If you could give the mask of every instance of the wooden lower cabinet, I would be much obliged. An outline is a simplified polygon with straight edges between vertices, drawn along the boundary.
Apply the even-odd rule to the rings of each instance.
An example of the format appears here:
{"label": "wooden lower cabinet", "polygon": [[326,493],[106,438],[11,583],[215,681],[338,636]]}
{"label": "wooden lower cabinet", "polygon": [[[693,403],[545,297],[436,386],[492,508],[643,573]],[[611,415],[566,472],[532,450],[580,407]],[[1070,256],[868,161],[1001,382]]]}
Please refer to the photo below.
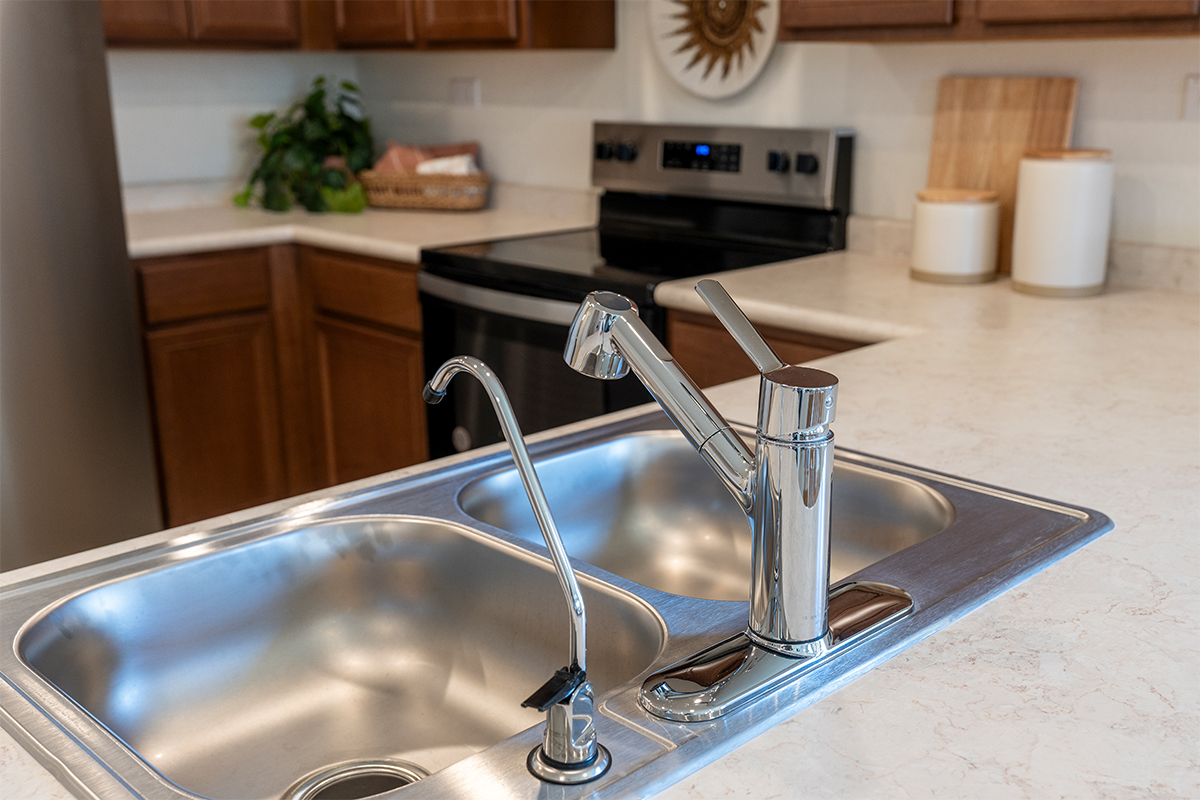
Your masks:
{"label": "wooden lower cabinet", "polygon": [[162,500],[171,527],[287,496],[276,371],[276,355],[270,319],[265,313],[213,319],[146,332],[145,337],[160,463]]}
{"label": "wooden lower cabinet", "polygon": [[[757,369],[726,330],[713,317],[671,310],[667,323],[667,345],[676,361],[701,389],[757,374]],[[788,364],[798,364],[860,347],[864,344],[838,338],[757,325],[759,331],[781,359]]]}
{"label": "wooden lower cabinet", "polygon": [[421,340],[320,315],[315,319],[316,376],[319,387],[319,409],[325,456],[325,477],[328,485],[350,481],[426,460],[427,447],[424,405],[420,391],[423,381]]}
{"label": "wooden lower cabinet", "polygon": [[427,458],[420,319],[414,266],[289,245],[135,261],[165,521],[174,526],[417,463]]}

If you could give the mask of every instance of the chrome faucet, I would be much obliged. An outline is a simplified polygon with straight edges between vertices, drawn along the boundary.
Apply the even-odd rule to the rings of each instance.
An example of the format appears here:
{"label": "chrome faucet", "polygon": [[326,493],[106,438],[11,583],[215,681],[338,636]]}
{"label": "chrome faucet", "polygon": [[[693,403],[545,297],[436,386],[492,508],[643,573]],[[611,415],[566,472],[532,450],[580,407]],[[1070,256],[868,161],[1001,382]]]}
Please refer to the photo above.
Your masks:
{"label": "chrome faucet", "polygon": [[471,374],[483,385],[492,403],[548,549],[571,614],[570,661],[521,705],[547,713],[543,743],[530,752],[527,761],[528,769],[540,779],[557,784],[578,784],[594,780],[606,772],[611,762],[610,753],[598,742],[594,724],[594,692],[586,673],[586,617],[583,599],[545,495],[531,460],[510,402],[500,381],[485,363],[475,357],[459,356],[447,360],[424,387],[423,398],[427,403],[436,404],[444,398],[451,379],[460,372]]}
{"label": "chrome faucet", "polygon": [[[640,702],[652,713],[671,720],[694,721],[716,718],[768,691],[861,636],[875,633],[912,611],[912,600],[903,591],[878,584],[845,584],[830,592],[830,507],[834,438],[829,426],[835,416],[838,379],[823,370],[784,365],[717,281],[705,280],[696,290],[759,369],[761,376],[755,451],[748,447],[639,318],[636,307],[629,299],[609,292],[593,292],[583,302],[574,319],[564,353],[565,362],[580,373],[602,379],[618,379],[632,370],[674,423],[725,484],[749,517],[753,539],[749,621],[745,632],[650,677],[643,686]],[[830,620],[831,601],[837,600],[837,619]],[[873,611],[864,627],[863,607]]]}

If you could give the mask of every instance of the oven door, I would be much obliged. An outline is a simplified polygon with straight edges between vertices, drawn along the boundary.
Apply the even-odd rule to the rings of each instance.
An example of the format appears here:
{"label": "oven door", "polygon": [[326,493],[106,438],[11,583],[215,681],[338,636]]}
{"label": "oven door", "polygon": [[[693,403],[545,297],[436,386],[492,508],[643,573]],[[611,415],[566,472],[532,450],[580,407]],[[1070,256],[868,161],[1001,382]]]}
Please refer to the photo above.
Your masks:
{"label": "oven door", "polygon": [[[632,374],[618,381],[601,381],[580,375],[566,365],[562,356],[567,334],[578,304],[465,284],[422,271],[419,276],[423,317],[424,358],[427,380],[446,359],[463,354],[477,357],[489,365],[504,385],[523,433],[532,433],[652,401],[650,396]],[[504,440],[488,396],[475,381],[462,380],[455,383],[444,402],[428,407],[429,452],[432,459]],[[658,309],[651,309],[650,318],[658,324]]]}

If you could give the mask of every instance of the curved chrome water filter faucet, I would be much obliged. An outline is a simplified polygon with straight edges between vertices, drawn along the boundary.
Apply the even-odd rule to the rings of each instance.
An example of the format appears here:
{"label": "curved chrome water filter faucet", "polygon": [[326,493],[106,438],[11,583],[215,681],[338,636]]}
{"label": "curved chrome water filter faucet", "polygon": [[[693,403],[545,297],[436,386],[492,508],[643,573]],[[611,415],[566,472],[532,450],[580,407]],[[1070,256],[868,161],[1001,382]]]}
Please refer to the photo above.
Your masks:
{"label": "curved chrome water filter faucet", "polygon": [[586,617],[583,599],[545,495],[531,460],[510,402],[501,382],[484,362],[471,356],[460,356],[447,360],[424,387],[423,398],[427,403],[436,404],[444,398],[450,380],[460,372],[471,374],[484,386],[494,408],[552,560],[571,614],[570,662],[522,704],[548,714],[542,743],[529,754],[527,763],[531,772],[542,780],[560,784],[577,784],[594,780],[606,772],[611,762],[609,752],[598,742],[593,722],[594,710],[593,687],[586,677]]}

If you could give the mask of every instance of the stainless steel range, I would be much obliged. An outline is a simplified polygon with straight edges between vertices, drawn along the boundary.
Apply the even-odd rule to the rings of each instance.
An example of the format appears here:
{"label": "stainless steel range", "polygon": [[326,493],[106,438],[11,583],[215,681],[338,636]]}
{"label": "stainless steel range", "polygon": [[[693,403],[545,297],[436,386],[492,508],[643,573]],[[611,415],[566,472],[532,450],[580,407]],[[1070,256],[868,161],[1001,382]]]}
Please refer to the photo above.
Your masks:
{"label": "stainless steel range", "polygon": [[[597,227],[584,230],[424,250],[421,283],[426,345],[425,362],[429,373],[451,355],[476,355],[494,368],[507,387],[523,432],[530,433],[652,400],[632,377],[610,382],[591,381],[569,369],[561,359],[568,327],[579,302],[592,290],[620,292],[638,304],[642,320],[660,337],[665,336],[665,312],[652,301],[658,282],[783,261],[844,248],[850,198],[853,131],[841,129],[798,129],[596,122],[593,135],[592,184],[603,189]],[[486,394],[466,384],[453,400],[430,409],[430,456],[434,457],[502,440]]]}

